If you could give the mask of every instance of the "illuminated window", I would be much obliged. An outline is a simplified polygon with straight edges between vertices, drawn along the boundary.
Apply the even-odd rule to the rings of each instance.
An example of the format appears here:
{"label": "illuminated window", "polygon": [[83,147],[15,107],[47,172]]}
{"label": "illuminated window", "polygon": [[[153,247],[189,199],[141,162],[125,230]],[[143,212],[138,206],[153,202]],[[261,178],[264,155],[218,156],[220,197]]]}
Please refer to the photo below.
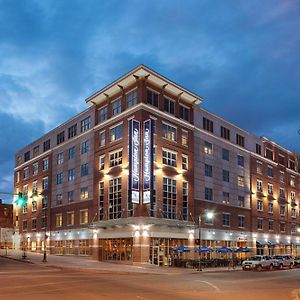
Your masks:
{"label": "illuminated window", "polygon": [[37,210],[37,201],[33,200],[32,201],[32,212],[36,212]]}
{"label": "illuminated window", "polygon": [[55,217],[55,223],[56,227],[62,227],[63,219],[62,218],[62,214],[60,213],[61,214],[56,214]]}
{"label": "illuminated window", "polygon": [[105,164],[105,155],[101,155],[100,157],[99,155],[99,171],[100,171],[104,170]]}
{"label": "illuminated window", "polygon": [[33,193],[37,193],[38,189],[38,182],[36,181],[35,180],[32,184],[32,191]]}
{"label": "illuminated window", "polygon": [[295,187],[295,176],[292,176],[291,174],[290,179],[290,185],[293,187]]}
{"label": "illuminated window", "polygon": [[122,149],[109,153],[109,166],[112,167],[120,165],[122,165]]}
{"label": "illuminated window", "polygon": [[222,195],[223,193],[223,198],[222,203],[227,204],[229,204],[230,195],[229,192],[223,192]]}
{"label": "illuminated window", "polygon": [[238,206],[241,207],[245,207],[245,200],[244,196],[238,195]]}
{"label": "illuminated window", "polygon": [[74,224],[74,211],[70,211],[72,212],[67,212],[67,226],[73,226]]}
{"label": "illuminated window", "polygon": [[99,183],[99,220],[103,220],[105,216],[104,205],[104,181],[100,182]]}
{"label": "illuminated window", "polygon": [[290,194],[291,201],[295,201],[295,192],[293,191],[291,191]]}
{"label": "illuminated window", "polygon": [[188,156],[186,155],[182,155],[182,169],[184,170],[188,170]]}
{"label": "illuminated window", "polygon": [[257,191],[259,192],[263,192],[263,184],[261,180],[257,180]]}
{"label": "illuminated window", "polygon": [[71,169],[69,169],[68,172],[68,181],[74,181],[75,179],[75,169],[73,168]]}
{"label": "illuminated window", "polygon": [[256,169],[258,174],[262,174],[263,170],[263,166],[262,162],[258,161],[256,163]]}
{"label": "illuminated window", "polygon": [[182,183],[182,219],[185,221],[189,220],[188,219],[188,182],[184,181]]}
{"label": "illuminated window", "polygon": [[37,175],[38,173],[38,162],[37,162],[33,164],[33,175]]}
{"label": "illuminated window", "polygon": [[176,141],[177,139],[177,129],[174,127],[170,125],[163,123],[162,132],[163,130],[162,134],[163,132],[163,138],[165,138],[171,141]]}
{"label": "illuminated window", "polygon": [[188,146],[188,131],[184,130],[182,130],[182,136],[181,134],[182,144],[184,146]]}
{"label": "illuminated window", "polygon": [[72,191],[68,191],[68,202],[70,203],[74,202],[74,199],[75,193],[72,189]]}
{"label": "illuminated window", "polygon": [[112,114],[113,116],[118,114],[121,113],[122,109],[122,103],[121,98],[118,99],[112,102]]}
{"label": "illuminated window", "polygon": [[243,187],[244,187],[245,183],[244,178],[244,176],[239,176],[237,177],[238,181],[238,186]]}
{"label": "illuminated window", "polygon": [[171,219],[176,219],[177,215],[177,185],[176,180],[170,179],[172,178],[163,177],[163,214],[164,218]]}
{"label": "illuminated window", "polygon": [[175,167],[177,166],[177,153],[173,152],[169,150],[163,149],[162,153],[163,155],[162,159],[162,163],[165,165],[167,165]]}
{"label": "illuminated window", "polygon": [[129,92],[126,96],[127,106],[128,108],[132,107],[137,104],[138,98],[137,94],[137,90],[136,90]]}
{"label": "illuminated window", "polygon": [[109,219],[117,219],[121,217],[122,208],[121,204],[122,200],[122,179],[123,178],[120,177],[109,180]]}
{"label": "illuminated window", "polygon": [[88,199],[89,196],[88,187],[84,187],[80,189],[80,198],[81,200],[85,200]]}
{"label": "illuminated window", "polygon": [[121,139],[123,136],[123,124],[119,124],[121,125],[118,125],[110,129],[110,140],[111,142]]}
{"label": "illuminated window", "polygon": [[204,153],[211,155],[213,152],[213,147],[212,143],[210,143],[206,141],[205,140],[204,147]]}

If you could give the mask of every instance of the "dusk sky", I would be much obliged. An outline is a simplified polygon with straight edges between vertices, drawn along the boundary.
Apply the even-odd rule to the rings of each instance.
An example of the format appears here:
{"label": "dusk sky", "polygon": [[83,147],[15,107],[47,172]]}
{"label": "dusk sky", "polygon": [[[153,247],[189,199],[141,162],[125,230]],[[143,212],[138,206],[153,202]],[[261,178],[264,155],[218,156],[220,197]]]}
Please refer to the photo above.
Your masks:
{"label": "dusk sky", "polygon": [[[300,126],[300,1],[260,1],[211,1],[165,1],[57,1],[0,1],[0,191],[13,191],[14,152],[86,108],[85,99],[93,93],[139,64],[144,64],[204,98],[203,107],[247,130],[259,136],[263,135],[294,151],[300,152],[300,136],[297,132]],[[0,196],[9,202],[10,197]]]}

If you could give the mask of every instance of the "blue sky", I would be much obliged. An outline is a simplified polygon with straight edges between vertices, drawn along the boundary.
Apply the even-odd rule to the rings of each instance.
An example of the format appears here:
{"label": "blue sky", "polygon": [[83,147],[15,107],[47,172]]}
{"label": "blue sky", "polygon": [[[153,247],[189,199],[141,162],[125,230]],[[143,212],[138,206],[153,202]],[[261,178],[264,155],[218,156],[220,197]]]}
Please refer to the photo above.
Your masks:
{"label": "blue sky", "polygon": [[142,63],[204,97],[203,107],[257,135],[264,135],[293,150],[300,152],[300,137],[297,133],[300,123],[300,2],[291,0],[281,1],[256,0],[246,1],[215,0],[177,1],[96,1],[86,0],[28,1],[0,0],[0,191],[13,191],[13,176],[14,154],[17,150],[75,114],[86,108],[84,99],[110,82],[136,66]]}

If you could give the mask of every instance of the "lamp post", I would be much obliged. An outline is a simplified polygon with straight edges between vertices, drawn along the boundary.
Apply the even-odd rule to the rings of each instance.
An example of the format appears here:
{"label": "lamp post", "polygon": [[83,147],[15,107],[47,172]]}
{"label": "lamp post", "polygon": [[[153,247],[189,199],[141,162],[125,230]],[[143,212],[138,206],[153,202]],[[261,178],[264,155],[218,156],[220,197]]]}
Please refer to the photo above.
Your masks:
{"label": "lamp post", "polygon": [[[200,212],[198,219],[198,223],[199,237],[199,271],[202,271],[201,262],[201,242],[202,244],[201,236],[202,220],[202,216]],[[213,212],[206,212],[205,215],[207,220],[211,220],[212,219],[214,215]]]}

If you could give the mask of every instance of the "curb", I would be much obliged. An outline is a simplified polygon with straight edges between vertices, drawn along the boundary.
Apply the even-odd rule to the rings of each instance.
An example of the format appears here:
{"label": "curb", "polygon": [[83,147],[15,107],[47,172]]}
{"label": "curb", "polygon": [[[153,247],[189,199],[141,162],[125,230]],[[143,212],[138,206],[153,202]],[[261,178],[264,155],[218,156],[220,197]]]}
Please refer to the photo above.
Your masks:
{"label": "curb", "polygon": [[6,256],[0,255],[1,258],[4,258],[16,261],[25,263],[34,264],[32,261],[24,259],[20,259],[8,256]]}

